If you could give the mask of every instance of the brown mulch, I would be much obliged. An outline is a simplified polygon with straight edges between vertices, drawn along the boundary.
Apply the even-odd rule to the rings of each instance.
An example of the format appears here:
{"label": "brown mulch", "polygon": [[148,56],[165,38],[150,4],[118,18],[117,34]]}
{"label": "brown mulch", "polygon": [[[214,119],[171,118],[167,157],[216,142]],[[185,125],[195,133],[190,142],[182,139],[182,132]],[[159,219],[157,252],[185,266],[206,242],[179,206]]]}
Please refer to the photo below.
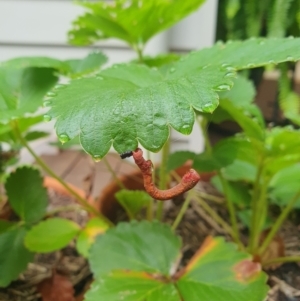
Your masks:
{"label": "brown mulch", "polygon": [[[0,289],[0,301],[41,301],[41,296],[37,289],[37,285],[44,280],[51,277],[54,271],[66,276],[69,278],[75,289],[76,296],[80,295],[90,281],[92,277],[87,261],[76,253],[74,244],[70,244],[68,247],[60,251],[48,254],[36,255],[34,262],[29,264],[27,270],[19,276],[18,280],[13,282],[10,286],[4,289]],[[183,219],[176,230],[177,234],[181,236],[183,241],[183,256],[182,265],[185,265],[192,256],[197,250],[207,236],[224,236],[228,241],[230,238],[226,231],[215,222],[196,201],[192,201]],[[295,263],[287,263],[274,270],[267,271],[269,275],[269,284],[271,288],[268,297],[265,301],[300,301],[300,266]],[[293,223],[288,221],[285,224],[280,234],[284,241],[286,255],[300,255],[300,240],[299,229]],[[172,202],[166,202],[164,216],[165,222],[172,224],[182,205],[183,197],[180,197]],[[62,212],[56,215],[61,217],[68,218],[82,225],[85,224],[88,218],[87,213],[81,210]],[[73,200],[50,192],[49,195],[51,210],[62,206],[74,204]],[[206,202],[218,212],[225,220],[228,219],[227,211],[224,205],[206,199]],[[205,193],[215,195],[219,197],[218,193],[207,183],[202,183],[196,188]],[[118,220],[127,220],[123,212],[119,212]],[[81,296],[75,301],[82,301]],[[242,231],[243,226],[240,225]]]}

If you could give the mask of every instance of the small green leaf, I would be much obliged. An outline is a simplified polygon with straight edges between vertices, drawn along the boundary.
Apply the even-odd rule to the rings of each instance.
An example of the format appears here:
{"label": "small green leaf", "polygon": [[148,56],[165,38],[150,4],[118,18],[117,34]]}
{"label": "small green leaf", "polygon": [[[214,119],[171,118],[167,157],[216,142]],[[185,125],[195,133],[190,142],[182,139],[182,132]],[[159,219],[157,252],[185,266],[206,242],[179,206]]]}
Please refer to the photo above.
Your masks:
{"label": "small green leaf", "polygon": [[60,60],[54,58],[46,57],[19,57],[17,58],[11,59],[1,63],[0,67],[12,69],[16,69],[35,68],[47,68],[56,69],[61,71],[65,71],[68,70],[68,65],[64,62]]}
{"label": "small green leaf", "polygon": [[157,33],[168,28],[198,8],[205,0],[191,0],[183,2],[179,0],[168,1],[154,0],[134,0],[127,2],[121,0],[117,0],[108,4],[102,1],[96,2],[80,2],[78,3],[86,8],[91,12],[77,18],[73,23],[73,28],[69,33],[69,39],[72,44],[81,45],[85,45],[96,42],[97,40],[109,38],[117,38],[123,40],[132,45],[144,44],[153,36]]}
{"label": "small green leaf", "polygon": [[65,61],[65,63],[69,65],[70,70],[69,72],[71,76],[71,77],[75,77],[85,75],[83,74],[89,73],[98,69],[104,64],[107,62],[107,57],[101,52],[94,52],[89,54],[89,55],[82,59],[74,59]]}
{"label": "small green leaf", "polygon": [[220,92],[220,101],[223,99],[227,99],[237,106],[242,107],[247,106],[253,102],[256,94],[256,92],[253,82],[248,79],[241,76],[240,76],[234,80],[234,85],[232,89],[228,91],[222,92]]}
{"label": "small green leaf", "polygon": [[134,191],[130,190],[122,189],[115,194],[115,196],[120,205],[124,208],[130,218],[131,219],[135,218],[138,213],[144,208],[148,206],[152,199],[149,195],[149,194],[144,191]]}
{"label": "small green leaf", "polygon": [[24,243],[24,238],[26,234],[25,228],[21,227],[15,227],[5,232],[0,235],[0,287],[6,287],[11,281],[16,279],[21,272],[26,269],[27,265],[33,258],[34,254],[30,252],[25,248]]}
{"label": "small green leaf", "polygon": [[44,68],[40,68],[14,69],[6,69],[0,68],[0,123],[7,123],[12,119],[22,117],[27,113],[33,113],[41,106],[44,95],[54,86],[58,79],[56,75],[54,75],[54,69]]}
{"label": "small green leaf", "polygon": [[13,226],[17,224],[9,221],[0,219],[0,234],[5,232],[11,228]]}
{"label": "small green leaf", "polygon": [[256,175],[257,171],[257,167],[251,163],[236,159],[232,164],[231,164],[223,168],[221,171],[223,175],[227,180],[234,181],[241,181],[254,182]]}
{"label": "small green leaf", "polygon": [[178,289],[183,300],[194,301],[212,301],[236,300],[243,301],[262,301],[266,297],[268,290],[266,283],[267,276],[261,272],[261,268],[259,264],[253,262],[248,254],[237,251],[237,246],[231,243],[226,243],[223,238],[213,238],[209,237],[198,251],[184,270],[177,284]]}
{"label": "small green leaf", "polygon": [[98,278],[108,274],[114,270],[122,270],[143,271],[149,273],[158,273],[166,276],[170,275],[174,264],[180,256],[179,249],[181,245],[179,238],[175,236],[170,227],[164,224],[156,222],[151,223],[146,221],[140,222],[133,221],[130,223],[120,223],[114,228],[110,229],[103,235],[97,237],[95,242],[91,249],[90,258],[90,264],[95,277]]}
{"label": "small green leaf", "polygon": [[96,236],[105,233],[106,231],[109,227],[102,219],[96,218],[91,218],[93,219],[89,220],[84,229],[81,230],[78,236],[76,248],[80,254],[87,258],[89,254],[89,250],[92,244],[94,243]]}
{"label": "small green leaf", "polygon": [[[275,203],[281,206],[286,206],[290,202],[292,198],[296,197],[296,194],[300,192],[300,164],[298,163],[284,168],[275,174],[271,180],[269,186],[271,190],[270,193],[271,197]],[[295,203],[295,208],[300,208],[300,195]]]}
{"label": "small green leaf", "polygon": [[264,138],[264,133],[262,125],[259,119],[254,119],[248,112],[248,111],[243,109],[236,106],[230,101],[224,98],[220,104],[220,107],[229,114],[234,121],[236,121],[243,130],[248,137],[258,139],[256,140],[262,141]]}
{"label": "small green leaf", "polygon": [[101,300],[110,301],[120,300],[127,301],[136,301],[140,300],[151,301],[158,301],[162,300],[167,301],[182,301],[173,283],[168,283],[163,279],[159,279],[152,275],[144,272],[120,271],[114,271],[98,280],[93,283],[91,288],[85,296],[85,301],[97,301]]}
{"label": "small green leaf", "polygon": [[31,131],[33,132],[28,132],[24,137],[27,141],[31,141],[49,136],[49,133],[48,132],[38,131]]}
{"label": "small green leaf", "polygon": [[25,238],[25,244],[28,249],[35,252],[44,253],[55,251],[65,247],[77,235],[80,229],[78,225],[71,221],[65,219],[57,218],[52,218],[41,222],[32,228],[27,234]]}
{"label": "small green leaf", "polygon": [[[241,207],[249,206],[249,205],[251,201],[251,195],[250,195],[248,187],[243,183],[239,182],[234,182],[226,181],[226,191],[227,193],[226,198],[231,201],[237,205]],[[225,194],[224,191],[221,180],[220,180],[219,176],[216,176],[211,179],[211,182],[213,185],[220,193]]]}
{"label": "small green leaf", "polygon": [[179,167],[181,166],[189,160],[194,160],[194,159],[197,155],[196,153],[188,151],[178,151],[173,153],[168,156],[167,165],[167,170],[170,171],[174,170]]}
{"label": "small green leaf", "polygon": [[19,168],[8,177],[5,184],[6,191],[8,198],[8,200],[13,209],[19,216],[23,220],[28,223],[36,222],[42,218],[45,214],[48,203],[47,191],[43,186],[43,179],[40,174],[38,170],[28,167],[23,167]]}

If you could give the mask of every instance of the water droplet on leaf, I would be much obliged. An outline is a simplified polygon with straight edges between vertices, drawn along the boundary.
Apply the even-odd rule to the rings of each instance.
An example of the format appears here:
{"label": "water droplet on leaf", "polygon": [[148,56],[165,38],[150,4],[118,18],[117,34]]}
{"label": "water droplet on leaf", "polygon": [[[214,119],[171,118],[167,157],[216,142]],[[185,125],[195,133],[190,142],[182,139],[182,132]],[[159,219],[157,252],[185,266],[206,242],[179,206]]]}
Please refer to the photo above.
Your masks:
{"label": "water droplet on leaf", "polygon": [[50,101],[44,101],[43,104],[44,107],[48,107],[51,106],[52,102]]}
{"label": "water droplet on leaf", "polygon": [[54,89],[57,90],[62,89],[67,87],[67,85],[59,84],[55,86]]}
{"label": "water droplet on leaf", "polygon": [[271,64],[275,64],[275,61],[273,60],[269,60],[268,63]]}
{"label": "water droplet on leaf", "polygon": [[58,136],[59,139],[62,144],[63,144],[69,141],[70,140],[69,136],[65,134],[62,134]]}
{"label": "water droplet on leaf", "polygon": [[225,74],[225,77],[229,78],[237,76],[236,75],[236,73],[234,72],[229,72]]}
{"label": "water droplet on leaf", "polygon": [[46,122],[50,122],[52,118],[50,115],[45,114],[43,117],[44,121]]}
{"label": "water droplet on leaf", "polygon": [[173,73],[177,70],[175,68],[171,68],[170,71],[170,73]]}
{"label": "water droplet on leaf", "polygon": [[93,155],[93,158],[95,162],[100,162],[101,160],[101,156],[99,155]]}
{"label": "water droplet on leaf", "polygon": [[97,76],[96,79],[99,80],[103,80],[103,77],[101,76]]}
{"label": "water droplet on leaf", "polygon": [[216,86],[215,89],[217,91],[227,91],[231,89],[231,86],[228,84],[221,84],[223,85]]}
{"label": "water droplet on leaf", "polygon": [[214,112],[212,111],[216,108],[215,107],[212,103],[208,103],[204,105],[203,106],[203,110],[202,108],[203,112],[209,113]]}
{"label": "water droplet on leaf", "polygon": [[289,56],[285,59],[289,61],[294,61],[295,60],[292,56]]}
{"label": "water droplet on leaf", "polygon": [[247,68],[253,68],[255,65],[253,63],[249,63],[248,65],[247,63]]}
{"label": "water droplet on leaf", "polygon": [[49,92],[45,95],[48,97],[53,97],[57,95],[57,94],[53,92]]}

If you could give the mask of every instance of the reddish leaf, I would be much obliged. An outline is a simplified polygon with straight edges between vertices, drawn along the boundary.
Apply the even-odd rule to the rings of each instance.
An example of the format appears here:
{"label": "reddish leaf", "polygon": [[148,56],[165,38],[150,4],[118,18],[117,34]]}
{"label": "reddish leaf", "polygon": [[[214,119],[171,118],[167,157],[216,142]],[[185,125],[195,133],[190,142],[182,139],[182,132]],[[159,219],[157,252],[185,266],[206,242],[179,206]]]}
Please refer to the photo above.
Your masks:
{"label": "reddish leaf", "polygon": [[51,278],[46,279],[40,283],[38,284],[37,289],[40,294],[41,294],[42,298],[43,301],[75,301],[74,294],[74,289],[72,284],[68,278],[66,276],[60,275],[54,272]]}

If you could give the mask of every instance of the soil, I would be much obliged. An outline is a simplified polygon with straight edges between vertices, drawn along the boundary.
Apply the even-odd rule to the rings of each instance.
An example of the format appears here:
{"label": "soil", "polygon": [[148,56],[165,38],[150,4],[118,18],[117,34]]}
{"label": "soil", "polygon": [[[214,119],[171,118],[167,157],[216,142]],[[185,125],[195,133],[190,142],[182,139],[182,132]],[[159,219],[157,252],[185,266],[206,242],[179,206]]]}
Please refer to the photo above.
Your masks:
{"label": "soil", "polygon": [[[29,265],[26,271],[19,276],[18,280],[13,282],[10,286],[4,289],[0,289],[0,301],[42,301],[41,296],[37,290],[37,284],[45,279],[50,278],[54,270],[59,273],[68,276],[75,289],[76,301],[82,301],[82,292],[85,290],[92,279],[92,275],[85,259],[77,254],[74,244],[70,244],[68,247],[58,252],[36,256],[34,262]],[[230,241],[229,235],[212,219],[207,214],[200,205],[196,201],[192,201],[182,221],[179,225],[176,232],[182,237],[183,243],[183,254],[182,265],[186,264],[202,243],[207,236],[223,236]],[[287,263],[273,270],[266,271],[269,275],[269,284],[271,288],[268,297],[265,301],[300,301],[300,266],[296,263]],[[299,225],[298,228],[294,222],[287,221],[281,231],[280,237],[283,237],[286,255],[300,255],[300,246]],[[207,183],[201,183],[196,188],[200,191],[217,197],[215,202],[204,198],[207,203],[212,207],[226,220],[228,219],[227,212],[220,195]],[[171,202],[166,202],[164,216],[167,223],[171,224],[179,211],[183,201],[182,196]],[[50,191],[49,196],[51,210],[66,205],[74,204],[74,200],[70,198],[57,195]],[[86,224],[88,217],[85,211],[62,212],[56,215],[58,216],[68,218],[82,225]],[[118,221],[127,220],[123,211],[118,212]],[[241,233],[245,233],[243,239],[247,239],[247,233],[241,224]]]}

